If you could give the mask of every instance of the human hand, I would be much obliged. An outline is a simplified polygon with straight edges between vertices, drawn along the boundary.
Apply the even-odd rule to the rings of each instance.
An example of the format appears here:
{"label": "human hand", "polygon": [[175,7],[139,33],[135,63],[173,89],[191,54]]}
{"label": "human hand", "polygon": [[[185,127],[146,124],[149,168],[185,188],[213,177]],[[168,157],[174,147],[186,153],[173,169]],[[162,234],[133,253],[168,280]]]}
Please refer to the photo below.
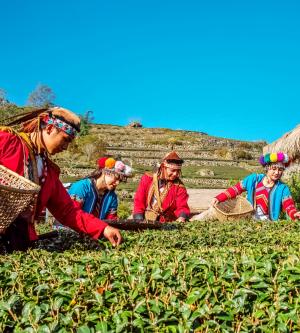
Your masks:
{"label": "human hand", "polygon": [[300,211],[299,211],[295,213],[294,216],[295,218],[300,219]]}
{"label": "human hand", "polygon": [[185,222],[185,218],[183,217],[178,217],[176,221],[179,222]]}
{"label": "human hand", "polygon": [[104,229],[103,236],[107,239],[108,239],[113,246],[117,246],[120,245],[121,241],[122,241],[122,237],[119,230],[110,226],[108,226]]}
{"label": "human hand", "polygon": [[211,202],[211,206],[213,206],[219,202],[220,201],[216,198],[213,198]]}

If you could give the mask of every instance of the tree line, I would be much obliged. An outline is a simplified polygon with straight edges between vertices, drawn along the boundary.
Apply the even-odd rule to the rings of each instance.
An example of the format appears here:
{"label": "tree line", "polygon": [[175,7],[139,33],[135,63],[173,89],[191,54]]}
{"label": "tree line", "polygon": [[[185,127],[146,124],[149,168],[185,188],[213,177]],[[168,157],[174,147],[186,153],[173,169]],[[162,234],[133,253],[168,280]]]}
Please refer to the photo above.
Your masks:
{"label": "tree line", "polygon": [[[9,122],[8,119],[30,111],[36,108],[51,107],[56,106],[55,101],[55,95],[52,89],[46,85],[39,84],[29,95],[25,106],[19,106],[12,102],[7,98],[7,94],[5,90],[0,88],[0,125],[4,125]],[[79,137],[71,143],[69,150],[71,154],[77,154],[77,158],[82,157],[85,161],[94,163],[96,158],[106,153],[105,144],[97,135],[90,133],[91,126],[94,120],[93,111],[89,110],[78,116],[81,118],[81,129]],[[66,153],[62,153],[58,159],[64,160]]]}
{"label": "tree line", "polygon": [[[35,108],[52,107],[56,105],[55,100],[56,96],[52,89],[48,86],[44,84],[38,84],[37,86],[29,95],[25,106],[19,106],[14,103],[8,99],[6,90],[1,88],[0,89],[0,125],[5,125],[8,119],[15,116],[20,115],[25,112],[29,111]],[[93,115],[93,111],[88,110],[82,115],[78,115],[81,119],[81,136],[86,136],[89,132],[90,126],[94,119]]]}

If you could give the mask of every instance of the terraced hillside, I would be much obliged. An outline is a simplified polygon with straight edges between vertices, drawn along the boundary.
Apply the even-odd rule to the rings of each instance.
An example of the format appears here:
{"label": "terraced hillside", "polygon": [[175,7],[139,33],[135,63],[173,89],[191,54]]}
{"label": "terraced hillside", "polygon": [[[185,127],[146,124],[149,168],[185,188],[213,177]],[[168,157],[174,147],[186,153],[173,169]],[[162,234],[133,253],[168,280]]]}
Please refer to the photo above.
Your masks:
{"label": "terraced hillside", "polygon": [[[265,142],[247,142],[210,136],[201,132],[174,130],[162,128],[134,128],[121,126],[97,124],[93,125],[88,136],[84,138],[85,145],[89,145],[89,149],[96,145],[100,146],[98,150],[119,158],[132,165],[135,170],[135,177],[124,188],[134,190],[138,180],[145,170],[152,170],[165,154],[172,149],[176,150],[185,161],[183,172],[183,179],[188,188],[222,188],[227,186],[230,182],[240,178],[257,169],[257,161]],[[102,154],[96,151],[88,158],[88,150],[84,149],[80,152],[71,149],[57,158],[57,162],[62,166],[64,181],[87,175],[93,168],[97,154]],[[87,154],[82,152],[87,150]]]}

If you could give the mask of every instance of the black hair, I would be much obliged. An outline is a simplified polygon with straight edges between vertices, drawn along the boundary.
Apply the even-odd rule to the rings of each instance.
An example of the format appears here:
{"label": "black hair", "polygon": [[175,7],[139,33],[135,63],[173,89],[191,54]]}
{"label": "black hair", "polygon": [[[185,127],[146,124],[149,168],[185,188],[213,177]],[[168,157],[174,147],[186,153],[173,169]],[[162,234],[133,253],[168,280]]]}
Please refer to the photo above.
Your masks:
{"label": "black hair", "polygon": [[95,170],[91,173],[91,174],[86,177],[87,178],[93,179],[95,180],[101,177],[103,173],[102,170],[103,169],[97,169]]}

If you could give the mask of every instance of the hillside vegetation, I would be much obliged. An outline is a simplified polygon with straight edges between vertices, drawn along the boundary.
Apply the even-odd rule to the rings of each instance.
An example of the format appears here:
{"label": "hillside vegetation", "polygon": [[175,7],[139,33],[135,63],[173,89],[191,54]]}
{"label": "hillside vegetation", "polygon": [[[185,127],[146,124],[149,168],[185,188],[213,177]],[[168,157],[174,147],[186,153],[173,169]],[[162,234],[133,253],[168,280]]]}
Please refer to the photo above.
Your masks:
{"label": "hillside vegetation", "polygon": [[62,168],[64,180],[72,180],[87,174],[94,168],[96,158],[105,153],[121,159],[133,166],[135,170],[135,176],[125,188],[134,189],[141,174],[147,170],[152,170],[167,152],[174,148],[185,161],[182,173],[186,186],[192,188],[222,188],[228,186],[231,180],[236,180],[248,174],[254,170],[258,170],[257,161],[265,142],[247,142],[210,136],[201,132],[174,130],[162,128],[135,128],[111,125],[98,125],[91,126],[88,136],[78,138],[69,151],[63,153],[56,157],[56,161]]}
{"label": "hillside vegetation", "polygon": [[[252,171],[258,171],[257,160],[266,142],[249,142],[210,136],[202,132],[165,129],[167,128],[150,128],[95,124],[91,124],[93,117],[92,112],[89,111],[80,116],[82,121],[82,129],[81,134],[70,147],[68,151],[53,157],[62,169],[62,181],[71,181],[85,176],[91,172],[95,166],[96,159],[105,154],[120,158],[135,168],[135,177],[126,185],[120,186],[132,192],[136,187],[139,178],[144,171],[152,170],[167,152],[174,149],[185,161],[182,172],[183,180],[188,188],[223,188],[228,186],[231,182],[243,177]],[[33,110],[32,106],[20,107],[3,99],[0,108],[0,124],[5,124],[4,119]],[[49,103],[49,98],[53,96],[51,88],[44,86],[38,86],[32,94],[45,102]]]}

